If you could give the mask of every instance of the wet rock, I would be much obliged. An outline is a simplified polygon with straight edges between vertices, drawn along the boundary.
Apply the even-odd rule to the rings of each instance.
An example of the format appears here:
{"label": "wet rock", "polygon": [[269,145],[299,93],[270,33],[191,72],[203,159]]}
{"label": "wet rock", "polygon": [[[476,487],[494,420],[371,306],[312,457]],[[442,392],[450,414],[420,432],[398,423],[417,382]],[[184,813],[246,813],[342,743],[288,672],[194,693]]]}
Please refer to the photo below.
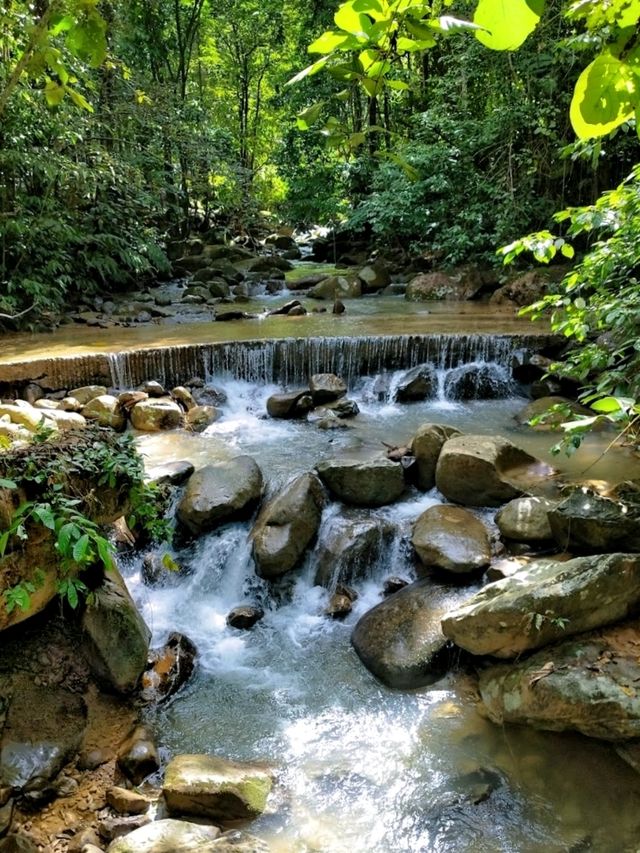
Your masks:
{"label": "wet rock", "polygon": [[386,597],[392,595],[409,585],[409,581],[403,578],[396,576],[391,576],[384,581],[383,589],[383,593]]}
{"label": "wet rock", "polygon": [[101,851],[103,843],[97,833],[92,829],[79,829],[69,841],[68,849],[68,853],[93,853],[94,848]]}
{"label": "wet rock", "polygon": [[126,419],[122,408],[117,398],[110,395],[103,395],[95,397],[87,404],[82,408],[82,415],[88,420],[96,421],[100,426],[109,427],[117,431],[123,431],[126,425]]}
{"label": "wet rock", "polygon": [[501,287],[493,293],[490,299],[490,304],[501,306],[524,307],[532,304],[543,297],[550,282],[549,275],[537,270],[524,273]]}
{"label": "wet rock", "polygon": [[113,565],[111,570],[105,575],[99,587],[95,590],[92,603],[86,607],[82,620],[84,639],[84,652],[94,674],[103,684],[119,693],[130,693],[135,689],[146,666],[149,648],[150,632],[134,603],[118,570]]}
{"label": "wet rock", "polygon": [[160,768],[160,763],[157,748],[151,731],[145,726],[138,726],[122,745],[118,753],[117,765],[127,778],[135,785],[139,785],[149,776],[156,772]]}
{"label": "wet rock", "polygon": [[165,293],[157,293],[154,298],[155,305],[161,307],[168,307],[173,303],[173,298],[170,293],[163,292]]}
{"label": "wet rock", "polygon": [[334,402],[345,396],[347,391],[347,385],[343,380],[334,374],[314,374],[310,380],[310,390],[314,405],[320,405]]}
{"label": "wet rock", "polygon": [[[332,314],[337,315],[343,315],[346,311],[346,307],[343,302],[339,299],[335,299],[332,309]],[[314,309],[314,311],[321,311],[327,309]]]}
{"label": "wet rock", "polygon": [[575,730],[587,736],[614,741],[620,741],[640,737],[640,707],[635,686],[640,678],[640,666],[638,662],[638,640],[640,625],[637,621],[581,636],[544,649],[523,661],[508,665],[493,666],[482,672],[480,678],[480,693],[490,719],[500,725],[507,723],[527,724],[539,729],[555,731]]}
{"label": "wet rock", "polygon": [[331,459],[321,462],[316,469],[321,480],[335,497],[347,504],[364,507],[377,507],[392,503],[399,499],[405,488],[403,473],[401,466],[384,458],[374,458],[369,460]]}
{"label": "wet rock", "polygon": [[268,236],[265,240],[265,244],[271,245],[280,250],[288,250],[297,248],[297,244],[292,236],[283,234],[275,234]]}
{"label": "wet rock", "polygon": [[462,301],[470,299],[477,294],[482,287],[482,282],[477,278],[454,276],[441,272],[432,272],[418,275],[409,282],[404,297],[409,301]]}
{"label": "wet rock", "polygon": [[350,584],[370,576],[372,567],[377,565],[394,535],[395,529],[392,524],[383,520],[351,512],[334,516],[323,526],[318,550],[315,583],[333,591],[340,584]]}
{"label": "wet rock", "polygon": [[194,643],[184,634],[175,632],[170,634],[167,642],[163,648],[152,652],[149,659],[150,666],[142,675],[141,691],[140,696],[143,701],[159,703],[176,694],[191,677],[194,671],[197,654],[197,649]]}
{"label": "wet rock", "polygon": [[108,853],[223,853],[220,847],[213,844],[220,836],[220,830],[214,826],[208,826],[170,819],[164,819],[135,830],[126,836],[113,842],[108,849]]}
{"label": "wet rock", "polygon": [[263,484],[262,472],[254,460],[248,456],[239,456],[229,461],[206,466],[193,474],[189,481],[177,511],[178,520],[192,533],[196,534],[210,530],[227,521],[246,516],[251,512],[262,496]]}
{"label": "wet rock", "polygon": [[[533,419],[545,414],[544,420],[532,428],[539,430],[550,430],[561,424],[573,415],[593,416],[593,411],[575,402],[560,396],[540,397],[530,403],[514,417],[518,424],[527,425]],[[561,406],[562,410],[553,413],[546,416],[547,411],[556,406]]]}
{"label": "wet rock", "polygon": [[336,417],[342,420],[352,418],[358,415],[360,410],[356,402],[352,400],[342,399],[335,402],[326,404],[320,407],[316,411],[317,414],[326,413]]}
{"label": "wet rock", "polygon": [[226,322],[238,320],[246,319],[252,316],[242,311],[228,311],[216,314],[215,320],[219,322]]}
{"label": "wet rock", "polygon": [[252,763],[241,763],[210,755],[180,755],[171,760],[165,772],[163,791],[168,810],[171,814],[190,815],[224,821],[253,818],[264,812],[272,784],[271,775],[264,766]]}
{"label": "wet rock", "polygon": [[195,432],[203,432],[209,426],[219,419],[221,415],[218,409],[211,406],[196,405],[187,412],[185,418],[185,427]]}
{"label": "wet rock", "polygon": [[145,391],[125,391],[118,395],[118,401],[124,410],[128,412],[138,403],[146,400],[150,397]]}
{"label": "wet rock", "polygon": [[288,261],[276,255],[270,255],[257,258],[249,263],[246,268],[248,272],[270,273],[275,270],[279,270],[285,272],[293,269],[293,265]]}
{"label": "wet rock", "polygon": [[617,550],[640,551],[640,506],[603,497],[585,489],[576,489],[568,498],[551,509],[547,515],[552,535],[561,548],[580,553],[608,552]]}
{"label": "wet rock", "polygon": [[171,395],[182,407],[187,412],[195,407],[196,403],[190,390],[183,386],[177,386],[171,391]]}
{"label": "wet rock", "polygon": [[224,405],[227,401],[227,395],[222,391],[211,385],[205,385],[199,389],[194,386],[193,397],[198,405],[218,407]]}
{"label": "wet rock", "polygon": [[435,476],[437,464],[442,447],[447,440],[455,436],[461,435],[460,431],[453,427],[438,424],[424,423],[411,440],[410,451],[416,460],[416,486],[423,491],[429,491],[435,487]]}
{"label": "wet rock", "polygon": [[301,304],[299,300],[290,300],[282,306],[280,308],[274,309],[269,312],[269,316],[287,315],[294,308],[301,307]]}
{"label": "wet rock", "polygon": [[388,270],[382,262],[377,261],[362,268],[358,273],[358,277],[361,282],[364,293],[374,293],[387,287],[391,283],[391,278]]}
{"label": "wet rock", "polygon": [[436,395],[437,389],[437,377],[435,369],[430,365],[422,365],[408,371],[400,380],[396,387],[395,394],[395,400],[399,402],[404,402],[419,401],[432,398]]}
{"label": "wet rock", "polygon": [[112,756],[108,750],[97,748],[84,750],[79,754],[76,764],[77,768],[82,771],[91,771],[95,770],[99,767],[111,760]]}
{"label": "wet rock", "polygon": [[544,542],[552,539],[552,533],[547,514],[557,506],[557,502],[538,497],[523,497],[511,501],[497,513],[495,520],[503,537],[521,542]]}
{"label": "wet rock", "polygon": [[150,469],[147,473],[147,481],[156,485],[180,485],[188,480],[195,470],[194,465],[185,459],[180,461],[163,463]]}
{"label": "wet rock", "polygon": [[521,495],[526,488],[545,481],[553,473],[552,469],[505,439],[496,437],[466,435],[451,438],[445,442],[441,450],[436,469],[436,485],[440,492],[451,501],[470,506],[498,506]]}
{"label": "wet rock", "polygon": [[306,473],[290,482],[262,508],[251,533],[256,570],[259,576],[271,579],[281,576],[296,567],[307,549],[317,534],[326,497],[321,482],[315,474]]}
{"label": "wet rock", "polygon": [[351,613],[353,606],[353,601],[351,597],[340,592],[336,592],[331,595],[328,605],[325,610],[326,615],[333,619],[342,619]]}
{"label": "wet rock", "polygon": [[459,507],[441,505],[430,507],[420,516],[413,527],[412,544],[424,568],[433,568],[456,574],[469,574],[485,568],[489,565],[491,558],[491,547],[487,530],[480,520],[467,511]]}
{"label": "wet rock", "polygon": [[148,812],[150,804],[149,800],[141,794],[117,786],[108,789],[106,796],[107,802],[119,815],[133,815],[144,814]]}
{"label": "wet rock", "polygon": [[226,622],[229,627],[235,628],[241,630],[249,630],[259,621],[264,617],[264,612],[260,607],[248,605],[243,605],[233,609],[227,616]]}
{"label": "wet rock", "polygon": [[98,830],[101,838],[107,841],[111,841],[126,836],[133,831],[145,826],[151,823],[151,817],[145,814],[125,815],[108,815],[100,819],[98,823]]}
{"label": "wet rock", "polygon": [[32,405],[41,400],[45,397],[45,393],[41,386],[36,383],[29,383],[24,388],[21,397]]}
{"label": "wet rock", "polygon": [[70,391],[67,396],[75,399],[83,406],[85,406],[94,398],[107,395],[107,387],[95,385],[90,385],[77,388]]}
{"label": "wet rock", "polygon": [[0,786],[9,788],[16,792],[33,792],[43,790],[58,774],[65,764],[73,758],[81,744],[87,720],[87,708],[81,696],[57,689],[36,687],[31,684],[25,684],[16,692],[10,704],[0,743]]}
{"label": "wet rock", "polygon": [[359,298],[362,294],[362,286],[360,281],[356,278],[341,276],[330,276],[325,279],[310,289],[308,293],[309,298],[323,300],[329,300]]}
{"label": "wet rock", "polygon": [[290,309],[287,315],[291,317],[296,316],[304,316],[307,314],[307,310],[303,306],[299,305],[294,307]]}
{"label": "wet rock", "polygon": [[319,410],[309,417],[309,422],[314,424],[317,428],[325,431],[334,430],[340,430],[349,429],[350,425],[345,420],[338,417],[335,413],[326,410],[319,418],[318,416],[321,410]]}
{"label": "wet rock", "polygon": [[486,365],[463,365],[448,372],[444,385],[445,397],[450,400],[464,401],[469,400],[496,399],[507,398],[513,391],[513,384],[506,368],[499,365]]}
{"label": "wet rock", "polygon": [[366,613],[357,624],[352,635],[352,644],[363,663],[381,682],[390,687],[408,689],[418,688],[435,682],[447,672],[455,658],[451,644],[443,634],[440,625],[441,617],[463,599],[466,594],[457,589],[438,586],[426,579],[405,587]]}
{"label": "wet rock", "polygon": [[160,398],[165,396],[166,392],[163,386],[158,382],[154,380],[149,380],[142,383],[139,390],[145,393],[152,398]]}
{"label": "wet rock", "polygon": [[47,408],[58,408],[63,411],[71,412],[75,413],[79,413],[83,410],[83,406],[76,398],[70,397],[66,397],[61,400],[57,406],[49,407]]}
{"label": "wet rock", "polygon": [[174,401],[167,399],[150,399],[140,402],[133,406],[130,414],[132,426],[139,431],[152,432],[174,429],[181,425],[183,416],[180,406]]}
{"label": "wet rock", "polygon": [[313,403],[309,389],[299,391],[273,395],[267,399],[267,411],[270,417],[282,419],[292,419],[302,417],[308,413],[313,407]]}
{"label": "wet rock", "polygon": [[491,655],[501,658],[512,658],[526,651],[538,648],[566,637],[613,623],[632,615],[640,604],[640,556],[631,554],[611,555],[576,558],[563,563],[552,560],[535,560],[511,577],[489,584],[465,602],[463,606],[447,614],[442,623],[444,633],[460,647],[476,655]]}

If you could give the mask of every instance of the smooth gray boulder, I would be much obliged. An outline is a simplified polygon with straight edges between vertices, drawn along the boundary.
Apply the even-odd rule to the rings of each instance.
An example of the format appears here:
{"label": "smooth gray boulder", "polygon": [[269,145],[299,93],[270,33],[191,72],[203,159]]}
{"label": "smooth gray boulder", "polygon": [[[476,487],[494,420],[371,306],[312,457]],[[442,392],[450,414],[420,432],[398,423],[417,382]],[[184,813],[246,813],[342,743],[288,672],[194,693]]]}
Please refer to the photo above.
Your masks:
{"label": "smooth gray boulder", "polygon": [[139,431],[152,432],[174,429],[181,425],[183,417],[182,410],[176,401],[166,398],[152,398],[135,403],[130,412],[132,426]]}
{"label": "smooth gray boulder", "polygon": [[475,655],[491,655],[501,658],[512,658],[526,651],[536,649],[563,638],[614,623],[634,614],[640,607],[640,554],[613,554],[578,558],[563,562],[548,560],[535,561],[508,578],[487,585],[457,609],[448,613],[442,621],[443,633],[459,646]]}
{"label": "smooth gray boulder", "polygon": [[191,476],[177,510],[177,519],[192,533],[197,534],[211,530],[223,523],[248,515],[259,501],[263,490],[263,479],[261,470],[253,458],[246,456],[239,456],[227,461],[206,466]]}
{"label": "smooth gray boulder", "polygon": [[315,583],[330,590],[335,590],[338,584],[349,585],[370,575],[372,567],[377,565],[393,538],[395,531],[394,525],[385,520],[350,511],[331,517],[321,529],[317,555]]}
{"label": "smooth gray boulder", "polygon": [[347,459],[332,459],[326,460],[317,465],[316,470],[321,480],[335,497],[347,504],[364,507],[378,507],[395,502],[403,493],[405,486],[403,471],[399,464],[382,457],[367,460]]}
{"label": "smooth gray boulder", "polygon": [[94,592],[92,601],[86,608],[82,618],[82,626],[84,638],[84,652],[95,676],[108,687],[120,693],[130,693],[136,688],[147,663],[151,633],[130,595],[120,574],[114,565],[104,577],[100,585]]}
{"label": "smooth gray boulder", "polygon": [[415,522],[412,534],[412,543],[423,567],[439,569],[456,575],[472,573],[487,567],[491,559],[491,546],[488,533],[483,523],[468,511],[459,507],[444,505],[429,507]]}
{"label": "smooth gray boulder", "polygon": [[86,419],[96,421],[100,426],[109,427],[117,431],[123,431],[126,425],[126,419],[124,411],[117,397],[105,394],[93,398],[83,407],[82,414]]}
{"label": "smooth gray boulder", "polygon": [[461,602],[469,593],[454,587],[438,586],[427,579],[406,586],[363,615],[352,633],[352,645],[366,668],[386,686],[403,689],[413,689],[433,683],[445,675],[455,659],[455,650],[442,632],[440,623],[443,615]]}
{"label": "smooth gray boulder", "polygon": [[259,576],[270,579],[278,577],[294,569],[317,534],[326,497],[322,484],[316,474],[306,473],[292,480],[262,508],[251,533],[256,570]]}
{"label": "smooth gray boulder", "polygon": [[316,374],[311,377],[309,385],[314,405],[319,405],[334,402],[345,396],[347,392],[347,386],[344,380],[334,374],[328,373],[323,374]]}
{"label": "smooth gray boulder", "polygon": [[108,853],[219,853],[220,848],[213,844],[221,835],[220,828],[213,826],[206,826],[173,819],[165,819],[154,822],[135,830],[127,835],[112,842],[108,848]]}
{"label": "smooth gray boulder", "polygon": [[395,390],[394,399],[399,402],[407,402],[420,401],[435,397],[437,390],[437,375],[434,365],[426,364],[415,367],[402,376],[397,385]]}
{"label": "smooth gray boulder", "polygon": [[640,551],[640,506],[603,497],[587,490],[576,489],[570,496],[550,510],[548,518],[552,535],[561,548],[580,553],[608,552],[613,550]]}
{"label": "smooth gray boulder", "polygon": [[418,430],[411,441],[410,449],[416,460],[416,486],[423,491],[429,491],[436,486],[435,476],[438,459],[445,441],[455,436],[462,435],[458,429],[446,425],[425,423]]}
{"label": "smooth gray boulder", "polygon": [[522,497],[514,500],[505,505],[495,516],[496,523],[503,537],[519,542],[529,542],[533,543],[550,541],[553,537],[548,515],[559,504],[555,501],[540,497]]}
{"label": "smooth gray boulder", "polygon": [[288,419],[292,419],[302,417],[308,413],[313,407],[313,401],[311,397],[311,393],[309,389],[305,389],[299,391],[276,394],[269,397],[267,401],[267,412],[271,418]]}
{"label": "smooth gray boulder", "polygon": [[614,741],[640,738],[640,695],[636,687],[640,679],[640,666],[638,656],[638,641],[640,623],[636,621],[591,633],[551,646],[518,663],[490,667],[481,673],[479,686],[482,699],[491,720],[500,725],[507,723],[525,724],[540,729],[555,731],[574,730],[591,737]]}
{"label": "smooth gray boulder", "polygon": [[498,506],[521,495],[525,490],[541,488],[554,472],[552,468],[529,454],[504,438],[478,435],[464,435],[451,438],[445,442],[441,450],[436,469],[436,484],[439,491],[451,501],[469,506]]}
{"label": "smooth gray boulder", "polygon": [[231,761],[217,756],[202,754],[178,755],[171,760],[166,769],[163,787],[163,794],[170,814],[189,815],[225,821],[254,818],[263,812],[273,783],[271,773],[264,765]]}

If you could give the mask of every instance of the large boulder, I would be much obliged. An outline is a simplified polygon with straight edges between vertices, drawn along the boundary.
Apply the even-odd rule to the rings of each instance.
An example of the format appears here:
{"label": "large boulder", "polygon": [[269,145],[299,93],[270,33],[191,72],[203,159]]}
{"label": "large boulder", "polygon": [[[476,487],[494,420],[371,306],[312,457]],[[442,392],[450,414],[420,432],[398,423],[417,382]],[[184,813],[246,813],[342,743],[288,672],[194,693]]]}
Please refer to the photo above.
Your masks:
{"label": "large boulder", "polygon": [[170,814],[198,816],[226,822],[234,820],[254,818],[263,812],[272,786],[272,775],[265,766],[254,763],[241,763],[210,755],[179,755],[171,760],[166,769],[163,787],[163,794]]}
{"label": "large boulder", "polygon": [[446,674],[456,657],[452,646],[442,632],[440,622],[446,612],[461,602],[465,594],[458,589],[434,585],[430,580],[422,580],[405,587],[366,613],[357,624],[352,634],[352,643],[363,664],[384,684],[392,688],[411,689],[431,684]]}
{"label": "large boulder", "polygon": [[269,273],[273,271],[278,271],[285,272],[293,269],[293,265],[285,259],[277,255],[270,255],[266,256],[262,256],[250,261],[245,267],[248,272],[257,273]]}
{"label": "large boulder", "polygon": [[347,504],[364,507],[378,507],[395,502],[402,495],[405,486],[403,472],[400,465],[381,457],[368,460],[338,459],[330,459],[320,463],[316,469],[324,484],[335,497]]}
{"label": "large boulder", "polygon": [[615,550],[640,551],[640,507],[636,504],[632,504],[603,497],[588,490],[577,489],[568,497],[549,511],[548,520],[553,538],[564,549],[580,553],[600,553]]}
{"label": "large boulder", "polygon": [[262,472],[256,462],[250,456],[238,456],[228,461],[209,465],[197,471],[189,480],[183,496],[178,506],[177,515],[180,522],[192,533],[196,534],[211,530],[220,524],[248,515],[260,500],[263,488]]}
{"label": "large boulder", "polygon": [[344,380],[334,374],[329,373],[313,375],[310,380],[310,390],[314,405],[319,405],[336,401],[345,396],[347,392],[347,386]]}
{"label": "large boulder", "polygon": [[10,703],[0,742],[0,788],[12,788],[16,793],[40,791],[48,785],[77,752],[82,742],[87,720],[87,709],[83,698],[76,694],[57,689],[36,687],[31,683],[20,683]]}
{"label": "large boulder", "polygon": [[507,398],[513,391],[513,380],[506,368],[498,364],[466,364],[450,370],[445,377],[444,388],[444,393],[447,400],[474,400]]}
{"label": "large boulder", "polygon": [[383,263],[376,261],[364,267],[359,271],[358,276],[364,293],[374,293],[387,287],[391,282],[391,278],[388,270]]}
{"label": "large boulder", "polygon": [[282,575],[296,567],[309,545],[317,534],[325,501],[325,492],[319,479],[315,474],[307,473],[296,478],[289,483],[262,508],[252,531],[253,553],[257,573],[262,577],[271,579]]}
{"label": "large boulder", "polygon": [[452,437],[442,446],[436,470],[436,485],[440,492],[451,501],[471,506],[498,506],[521,495],[525,490],[538,485],[552,474],[554,470],[504,438],[474,435]]}
{"label": "large boulder", "polygon": [[415,522],[412,535],[412,544],[424,568],[433,568],[456,574],[467,574],[486,568],[491,561],[491,547],[488,533],[483,523],[468,511],[458,507],[443,505],[429,507]]}
{"label": "large boulder", "polygon": [[371,568],[379,564],[395,533],[395,527],[389,522],[353,511],[332,516],[322,528],[317,556],[315,583],[334,591],[338,585],[349,585],[371,575]]}
{"label": "large boulder", "polygon": [[93,398],[82,408],[82,415],[88,420],[94,420],[101,426],[109,427],[117,431],[123,431],[126,425],[126,418],[122,407],[117,397],[105,394]]}
{"label": "large boulder", "polygon": [[633,554],[611,554],[613,555],[576,558],[563,563],[551,560],[534,561],[510,577],[487,585],[456,610],[447,614],[442,623],[444,634],[459,646],[476,655],[491,655],[501,658],[512,658],[526,651],[538,648],[568,636],[587,631],[619,621],[635,613],[640,605],[640,556]]}
{"label": "large boulder", "polygon": [[394,399],[399,402],[407,402],[420,401],[436,397],[438,384],[437,374],[433,365],[425,364],[416,367],[406,372],[398,381],[395,387]]}
{"label": "large boulder", "polygon": [[350,278],[343,276],[332,276],[325,279],[310,289],[307,295],[311,298],[321,300],[347,299],[360,297],[362,293],[362,287],[359,279]]}
{"label": "large boulder", "polygon": [[108,853],[216,853],[221,849],[214,844],[221,834],[220,829],[214,826],[208,826],[171,819],[163,819],[139,828],[121,838],[114,840],[108,848]]}
{"label": "large boulder", "polygon": [[308,413],[313,407],[313,401],[309,389],[304,389],[299,391],[276,394],[269,397],[267,401],[267,412],[271,418],[288,419],[293,419],[302,417]]}
{"label": "large boulder", "polygon": [[437,463],[442,447],[447,440],[455,436],[462,435],[458,429],[445,425],[425,423],[418,430],[411,441],[410,448],[412,454],[416,460],[416,486],[423,491],[429,491],[435,487],[435,476]]}
{"label": "large boulder", "polygon": [[557,506],[557,502],[541,497],[522,497],[514,500],[505,505],[496,515],[495,520],[501,534],[505,538],[520,542],[528,542],[533,543],[550,541],[553,537],[548,515]]}
{"label": "large boulder", "polygon": [[490,299],[490,303],[497,306],[520,307],[528,306],[539,300],[544,296],[550,281],[549,274],[537,270],[524,273],[501,287],[493,293]]}
{"label": "large boulder", "polygon": [[554,731],[575,730],[587,736],[613,741],[640,738],[640,699],[636,686],[640,680],[640,666],[638,656],[638,641],[640,623],[636,621],[595,632],[549,647],[518,663],[493,666],[480,674],[480,693],[490,719],[500,725],[507,723],[527,724],[536,728]]}
{"label": "large boulder", "polygon": [[147,663],[150,638],[150,632],[134,603],[118,570],[113,565],[93,594],[92,602],[87,606],[82,619],[82,626],[85,637],[85,653],[95,675],[107,686],[120,693],[130,693],[136,688]]}
{"label": "large boulder", "polygon": [[156,398],[144,400],[135,404],[131,410],[130,416],[133,427],[139,431],[152,432],[174,429],[181,425],[183,416],[180,406],[173,400],[166,398]]}
{"label": "large boulder", "polygon": [[466,275],[451,275],[441,272],[422,273],[411,280],[405,293],[405,299],[412,301],[462,301],[470,299],[482,288],[482,282],[480,278]]}
{"label": "large boulder", "polygon": [[87,405],[91,400],[97,397],[107,395],[107,387],[96,385],[90,385],[88,386],[84,386],[71,390],[67,396],[76,400],[83,406]]}

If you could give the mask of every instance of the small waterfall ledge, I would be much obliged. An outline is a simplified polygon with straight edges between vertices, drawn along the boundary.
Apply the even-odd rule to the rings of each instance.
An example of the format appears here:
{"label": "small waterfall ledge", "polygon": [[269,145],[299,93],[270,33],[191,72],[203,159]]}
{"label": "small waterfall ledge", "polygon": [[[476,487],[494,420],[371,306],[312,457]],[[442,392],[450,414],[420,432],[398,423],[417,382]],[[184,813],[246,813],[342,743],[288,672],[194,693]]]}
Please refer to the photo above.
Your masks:
{"label": "small waterfall ledge", "polygon": [[0,364],[0,388],[19,387],[31,381],[37,382],[47,390],[69,389],[87,384],[101,384],[117,388],[133,388],[148,379],[155,379],[169,387],[184,383],[195,376],[204,378],[222,376],[258,383],[278,383],[284,386],[304,384],[312,374],[328,372],[340,375],[349,383],[359,376],[372,375],[388,370],[407,369],[427,362],[446,369],[472,362],[494,362],[507,367],[517,353],[535,352],[558,345],[558,337],[548,334],[431,334],[382,336],[290,338],[172,346],[126,350],[116,353],[98,353],[14,361]]}

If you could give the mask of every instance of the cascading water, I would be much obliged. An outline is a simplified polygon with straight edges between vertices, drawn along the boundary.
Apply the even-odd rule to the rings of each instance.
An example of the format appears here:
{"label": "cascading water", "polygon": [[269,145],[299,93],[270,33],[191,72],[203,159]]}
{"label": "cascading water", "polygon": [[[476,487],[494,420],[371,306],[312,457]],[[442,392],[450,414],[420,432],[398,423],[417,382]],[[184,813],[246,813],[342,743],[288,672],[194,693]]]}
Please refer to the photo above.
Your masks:
{"label": "cascading water", "polygon": [[[604,853],[635,850],[640,781],[607,747],[581,738],[494,727],[476,713],[473,681],[462,673],[453,674],[429,688],[404,693],[383,688],[365,669],[350,646],[349,637],[358,618],[381,600],[381,586],[389,574],[415,578],[408,540],[411,523],[427,508],[441,500],[437,493],[409,492],[403,501],[380,510],[359,510],[358,515],[393,530],[376,558],[352,571],[358,597],[352,614],[343,622],[330,621],[324,614],[330,591],[314,585],[319,555],[341,509],[333,503],[325,511],[317,544],[302,566],[273,587],[256,576],[248,538],[250,523],[233,523],[204,536],[175,556],[190,572],[184,577],[169,577],[165,587],[149,588],[141,584],[138,561],[128,567],[128,583],[160,645],[170,631],[181,630],[197,642],[200,666],[193,682],[170,703],[151,714],[163,745],[170,753],[209,752],[240,759],[265,759],[274,766],[278,780],[269,811],[251,825],[254,832],[268,841],[274,853],[427,853],[555,853],[590,850]],[[465,403],[438,399],[406,405],[397,404],[390,392],[398,378],[393,375],[355,380],[349,394],[362,409],[352,428],[326,433],[307,423],[264,420],[265,400],[278,387],[229,378],[218,383],[228,396],[224,417],[199,436],[158,435],[141,439],[141,449],[152,457],[190,457],[198,464],[243,453],[255,456],[272,491],[332,453],[370,454],[386,443],[404,443],[422,421],[443,421],[473,431],[504,434],[514,427],[510,417],[524,402],[515,398]],[[226,627],[226,615],[236,605],[255,602],[265,610],[265,618],[249,633]],[[371,389],[376,381],[388,389],[382,400]],[[442,368],[443,388],[452,368]],[[492,513],[483,513],[483,520],[491,527]]]}

